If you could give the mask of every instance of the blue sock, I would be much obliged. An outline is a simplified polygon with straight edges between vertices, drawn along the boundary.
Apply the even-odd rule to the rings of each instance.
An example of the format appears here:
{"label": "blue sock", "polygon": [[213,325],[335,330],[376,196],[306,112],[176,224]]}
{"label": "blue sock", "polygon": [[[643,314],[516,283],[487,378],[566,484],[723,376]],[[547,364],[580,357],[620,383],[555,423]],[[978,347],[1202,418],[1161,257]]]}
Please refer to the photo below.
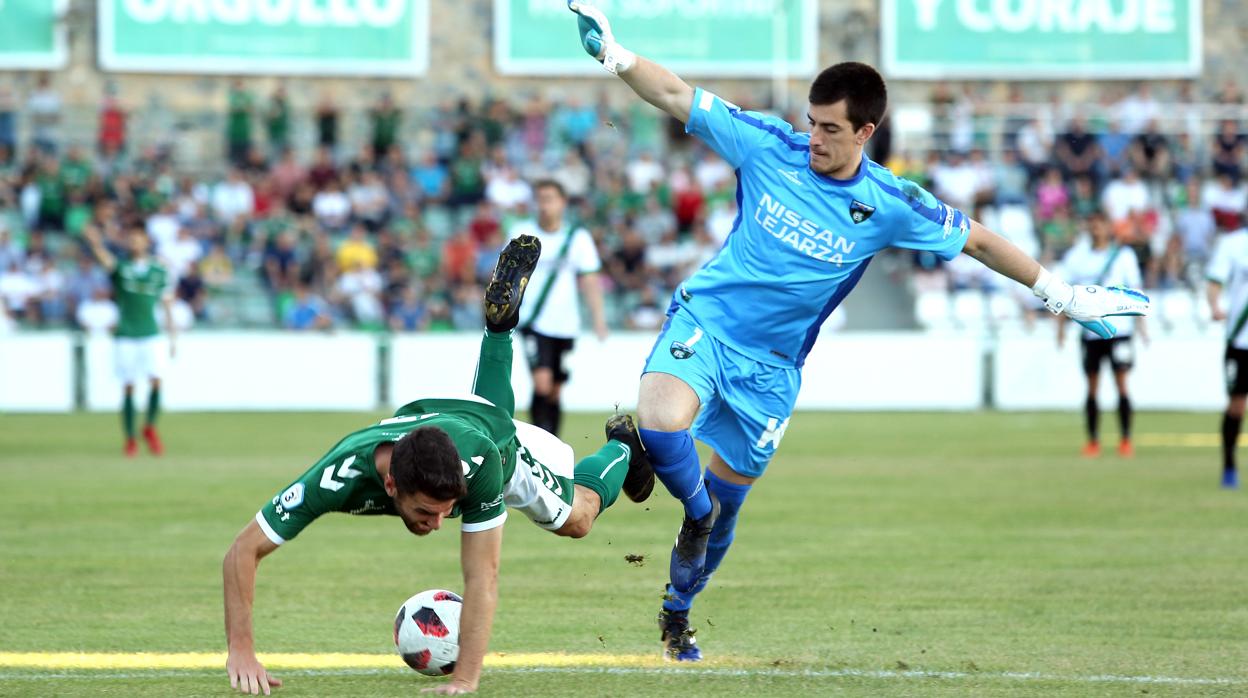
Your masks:
{"label": "blue sock", "polygon": [[701,469],[694,443],[689,431],[669,432],[640,429],[639,433],[657,477],[675,498],[681,501],[688,516],[698,520],[711,512],[711,503],[704,487]]}
{"label": "blue sock", "polygon": [[734,538],[735,525],[739,511],[751,488],[751,485],[733,484],[716,476],[708,470],[706,474],[707,487],[716,497],[721,504],[720,514],[714,525],[708,543],[706,561],[701,579],[687,592],[680,592],[668,585],[664,608],[673,611],[688,611],[697,595],[706,587],[712,575],[723,559]]}

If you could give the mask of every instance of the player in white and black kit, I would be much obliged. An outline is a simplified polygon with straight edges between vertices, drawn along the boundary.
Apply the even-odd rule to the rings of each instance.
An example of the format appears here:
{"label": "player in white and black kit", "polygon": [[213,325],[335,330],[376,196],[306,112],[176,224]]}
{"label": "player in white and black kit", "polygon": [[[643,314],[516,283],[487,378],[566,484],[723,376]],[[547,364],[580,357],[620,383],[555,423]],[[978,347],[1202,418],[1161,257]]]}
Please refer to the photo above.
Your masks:
{"label": "player in white and black kit", "polygon": [[558,434],[562,415],[560,400],[561,388],[570,376],[563,362],[581,329],[579,297],[584,295],[597,337],[602,341],[607,335],[602,289],[598,279],[601,263],[592,236],[584,227],[572,225],[565,216],[567,197],[562,185],[553,180],[541,180],[533,183],[538,213],[537,219],[521,221],[512,227],[510,236],[532,235],[540,240],[544,252],[528,284],[521,322],[533,380],[533,392],[530,410],[530,422],[553,434]]}
{"label": "player in white and black kit", "polygon": [[[1248,391],[1248,314],[1248,228],[1224,235],[1218,242],[1206,272],[1208,283],[1208,299],[1214,320],[1227,320],[1225,364],[1228,405],[1222,421],[1222,439],[1223,463],[1222,486],[1231,489],[1237,488],[1236,447],[1241,428]],[[1224,309],[1221,304],[1221,295],[1225,288],[1228,307]]]}
{"label": "player in white and black kit", "polygon": [[[1119,455],[1132,456],[1131,427],[1133,412],[1127,385],[1127,376],[1134,363],[1133,329],[1137,330],[1142,340],[1148,341],[1143,318],[1124,318],[1117,323],[1118,335],[1110,339],[1102,339],[1092,332],[1084,330],[1081,337],[1083,370],[1087,378],[1088,391],[1085,403],[1085,416],[1088,441],[1083,450],[1085,457],[1100,455],[1099,418],[1097,391],[1101,366],[1107,361],[1113,370],[1119,397],[1118,411],[1120,426]],[[1080,240],[1065,254],[1060,263],[1063,275],[1070,283],[1104,286],[1138,287],[1141,283],[1141,274],[1137,256],[1131,249],[1114,241],[1112,228],[1104,213],[1098,211],[1088,217],[1088,235]],[[1064,343],[1067,324],[1065,318],[1058,316],[1058,346]]]}

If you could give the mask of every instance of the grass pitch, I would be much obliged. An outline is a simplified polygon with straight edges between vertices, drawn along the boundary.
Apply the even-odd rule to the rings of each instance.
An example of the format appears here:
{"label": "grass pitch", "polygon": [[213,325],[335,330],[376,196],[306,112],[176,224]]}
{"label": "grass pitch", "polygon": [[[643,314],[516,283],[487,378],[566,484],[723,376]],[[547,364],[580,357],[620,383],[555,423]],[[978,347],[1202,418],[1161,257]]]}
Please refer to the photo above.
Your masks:
{"label": "grass pitch", "polygon": [[[481,696],[570,695],[1120,696],[1248,694],[1248,612],[1244,602],[1248,493],[1218,490],[1218,456],[1208,439],[1218,424],[1213,415],[1144,414],[1138,418],[1138,457],[1081,460],[1078,415],[860,415],[801,413],[794,418],[777,459],[745,505],[733,550],[691,616],[710,661],[690,667],[659,663],[654,616],[680,514],[661,487],[646,505],[618,502],[584,541],[557,539],[514,514],[507,523],[495,630]],[[373,420],[373,415],[173,415],[163,420],[168,456],[122,459],[114,415],[0,416],[0,695],[226,696],[219,561],[234,535],[257,510],[342,435]],[[456,526],[418,541],[395,518],[330,515],[266,560],[260,568],[256,610],[257,646],[285,685],[280,696],[400,696],[434,685],[390,655],[392,614],[408,595],[429,587],[460,588]],[[600,440],[601,417],[572,416],[564,434],[582,455]]]}

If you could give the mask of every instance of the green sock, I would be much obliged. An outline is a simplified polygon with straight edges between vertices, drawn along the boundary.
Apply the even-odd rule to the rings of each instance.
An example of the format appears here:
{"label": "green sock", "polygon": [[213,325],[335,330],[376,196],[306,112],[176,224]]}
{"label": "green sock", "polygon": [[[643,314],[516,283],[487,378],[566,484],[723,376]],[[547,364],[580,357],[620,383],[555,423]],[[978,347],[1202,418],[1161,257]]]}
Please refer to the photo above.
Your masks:
{"label": "green sock", "polygon": [[513,358],[512,332],[493,333],[487,330],[481,344],[476,374],[473,385],[473,393],[490,401],[510,414],[515,413],[515,399],[511,381],[511,374]]}
{"label": "green sock", "polygon": [[149,426],[155,426],[160,407],[160,387],[154,387],[150,390],[149,395],[146,418],[146,424]]}
{"label": "green sock", "polygon": [[574,468],[574,482],[590,489],[597,493],[601,499],[600,513],[614,503],[617,499],[628,470],[630,452],[627,446],[617,441],[608,441],[598,452],[581,460]]}
{"label": "green sock", "polygon": [[122,414],[124,431],[128,439],[135,439],[135,410],[134,401],[132,393],[126,393],[124,397]]}

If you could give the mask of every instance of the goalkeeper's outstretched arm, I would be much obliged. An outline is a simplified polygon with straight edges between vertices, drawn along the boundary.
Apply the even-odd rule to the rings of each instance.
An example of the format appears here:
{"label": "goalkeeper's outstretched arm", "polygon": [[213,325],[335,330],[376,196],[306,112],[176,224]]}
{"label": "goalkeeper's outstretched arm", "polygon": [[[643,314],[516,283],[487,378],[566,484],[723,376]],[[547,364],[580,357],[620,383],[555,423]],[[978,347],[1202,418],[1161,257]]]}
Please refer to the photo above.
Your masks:
{"label": "goalkeeper's outstretched arm", "polygon": [[1037,281],[1042,270],[1041,265],[1009,241],[988,229],[978,222],[972,221],[967,241],[962,251],[994,271],[1029,287],[1033,287]]}
{"label": "goalkeeper's outstretched arm", "polygon": [[688,123],[694,95],[694,89],[671,71],[659,64],[639,56],[633,66],[627,71],[619,74],[620,78],[626,83],[643,99],[658,108],[666,112],[683,123]]}
{"label": "goalkeeper's outstretched arm", "polygon": [[600,9],[587,3],[569,1],[568,7],[577,16],[581,42],[586,52],[603,64],[604,68],[624,80],[641,98],[684,123],[688,122],[694,94],[694,89],[665,67],[635,54],[619,44],[612,33],[609,22]]}

